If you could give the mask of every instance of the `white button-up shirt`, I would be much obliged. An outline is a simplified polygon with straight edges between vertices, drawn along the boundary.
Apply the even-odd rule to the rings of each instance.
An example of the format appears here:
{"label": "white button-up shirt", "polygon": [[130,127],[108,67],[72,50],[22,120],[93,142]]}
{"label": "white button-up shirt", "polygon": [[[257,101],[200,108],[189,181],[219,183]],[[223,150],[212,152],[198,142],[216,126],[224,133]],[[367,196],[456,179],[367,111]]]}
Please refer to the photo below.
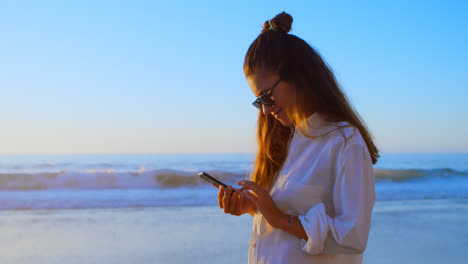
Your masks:
{"label": "white button-up shirt", "polygon": [[[296,127],[290,143],[286,160],[270,193],[277,207],[284,213],[298,217],[308,237],[307,241],[283,230],[274,228],[268,223],[260,212],[255,212],[249,250],[248,264],[261,263],[342,263],[351,264],[362,263],[362,257],[367,243],[370,227],[372,210],[375,202],[374,175],[372,161],[364,140],[358,130],[347,122],[328,123],[319,113],[314,113],[306,119],[306,123],[299,125],[304,129],[307,125],[310,135],[319,137],[313,139],[306,137]],[[337,126],[345,125],[349,127],[337,129]],[[347,139],[346,143],[343,134]]]}

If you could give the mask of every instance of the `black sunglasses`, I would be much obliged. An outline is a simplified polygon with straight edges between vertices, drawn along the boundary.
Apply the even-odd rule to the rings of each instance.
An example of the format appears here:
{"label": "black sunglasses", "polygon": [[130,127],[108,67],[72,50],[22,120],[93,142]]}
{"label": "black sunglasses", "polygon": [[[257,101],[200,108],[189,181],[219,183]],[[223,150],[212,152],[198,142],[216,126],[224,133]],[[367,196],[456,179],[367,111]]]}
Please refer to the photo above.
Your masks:
{"label": "black sunglasses", "polygon": [[262,95],[255,100],[252,104],[253,105],[257,108],[261,110],[262,109],[262,105],[273,106],[275,102],[274,101],[271,97],[270,97],[273,91],[273,90],[281,80],[280,78],[279,80],[275,82],[275,83],[269,90],[266,94]]}

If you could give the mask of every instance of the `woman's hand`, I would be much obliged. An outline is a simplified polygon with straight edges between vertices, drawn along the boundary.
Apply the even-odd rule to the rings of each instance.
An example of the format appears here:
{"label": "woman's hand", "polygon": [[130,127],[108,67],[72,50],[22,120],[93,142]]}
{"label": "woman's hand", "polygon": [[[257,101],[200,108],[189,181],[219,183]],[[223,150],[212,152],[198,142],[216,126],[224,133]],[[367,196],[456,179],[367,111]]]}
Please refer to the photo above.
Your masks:
{"label": "woman's hand", "polygon": [[[246,197],[249,198],[255,203],[256,207],[262,214],[270,225],[276,228],[279,228],[281,218],[283,214],[276,206],[269,193],[269,192],[262,188],[253,181],[242,180],[237,183],[243,187],[239,190],[243,192],[248,196]],[[243,190],[252,190],[253,193],[246,191]]]}
{"label": "woman's hand", "polygon": [[[227,189],[220,185],[218,195],[218,202],[220,209],[224,209],[224,213],[239,216],[243,214],[252,212],[256,210],[255,203],[249,198],[247,198],[246,193],[248,192],[241,192],[240,190],[233,188],[230,184]],[[217,186],[212,185],[215,187]]]}

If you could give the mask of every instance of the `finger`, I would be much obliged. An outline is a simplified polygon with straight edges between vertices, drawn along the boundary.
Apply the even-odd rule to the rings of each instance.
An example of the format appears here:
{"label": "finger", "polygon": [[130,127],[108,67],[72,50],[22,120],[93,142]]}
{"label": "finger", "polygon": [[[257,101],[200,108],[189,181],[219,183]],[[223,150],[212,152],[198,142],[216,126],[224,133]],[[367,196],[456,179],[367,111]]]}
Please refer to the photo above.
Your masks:
{"label": "finger", "polygon": [[243,205],[245,201],[245,195],[246,194],[243,193],[239,194],[239,196],[238,205],[236,209],[236,214],[239,215],[240,215],[240,210]]}
{"label": "finger", "polygon": [[244,193],[246,196],[246,198],[251,199],[257,206],[258,209],[259,199],[256,195],[255,195],[247,191],[244,192]]}
{"label": "finger", "polygon": [[256,182],[251,181],[243,180],[238,182],[241,186],[242,184],[242,191],[245,190],[251,190],[255,192],[256,194],[261,195],[265,195],[266,193],[266,191],[255,183]]}
{"label": "finger", "polygon": [[220,208],[224,208],[223,207],[222,203],[224,195],[224,190],[222,185],[220,185],[218,195],[218,203]]}
{"label": "finger", "polygon": [[239,183],[238,184],[242,186],[242,188],[246,188],[254,190],[256,188],[260,188],[256,182],[246,180],[242,180],[237,182]]}
{"label": "finger", "polygon": [[234,192],[233,192],[231,196],[230,202],[230,206],[229,211],[231,214],[236,214],[236,209],[238,197],[238,194]]}
{"label": "finger", "polygon": [[211,183],[212,186],[218,189],[219,189],[217,186]]}
{"label": "finger", "polygon": [[224,212],[227,213],[228,213],[229,208],[229,204],[232,191],[232,186],[229,185],[227,189],[227,190],[224,195],[226,195],[223,198],[223,204]]}
{"label": "finger", "polygon": [[[256,200],[254,200],[255,198],[251,196],[250,196],[246,193],[248,193],[252,194],[251,193],[247,191],[245,194],[245,200],[243,201],[247,202],[247,199],[250,203],[251,201],[254,205],[255,210],[257,210],[259,207],[258,203],[259,203],[258,199]],[[253,196],[255,196],[254,193]]]}

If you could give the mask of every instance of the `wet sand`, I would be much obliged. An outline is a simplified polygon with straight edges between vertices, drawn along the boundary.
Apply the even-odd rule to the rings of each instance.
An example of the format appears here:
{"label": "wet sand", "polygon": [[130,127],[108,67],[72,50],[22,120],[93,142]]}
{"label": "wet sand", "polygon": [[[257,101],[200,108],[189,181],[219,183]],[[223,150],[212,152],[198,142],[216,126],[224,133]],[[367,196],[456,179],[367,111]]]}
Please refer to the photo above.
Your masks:
{"label": "wet sand", "polygon": [[[0,263],[171,263],[246,263],[252,222],[252,218],[249,214],[238,217],[224,214],[219,208],[211,206],[180,207],[168,207],[104,209],[0,211]],[[427,263],[464,263],[468,257],[465,238],[468,237],[468,200],[415,200],[413,201],[378,201],[374,209],[370,235],[363,263]]]}

